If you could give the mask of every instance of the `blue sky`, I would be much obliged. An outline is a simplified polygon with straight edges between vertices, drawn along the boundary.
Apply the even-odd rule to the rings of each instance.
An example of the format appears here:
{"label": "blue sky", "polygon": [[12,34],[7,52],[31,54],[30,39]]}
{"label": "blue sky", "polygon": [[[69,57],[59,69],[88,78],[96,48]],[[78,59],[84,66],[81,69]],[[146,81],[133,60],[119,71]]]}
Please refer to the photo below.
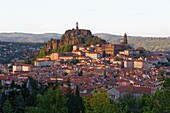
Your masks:
{"label": "blue sky", "polygon": [[79,28],[86,29],[90,29],[94,33],[105,33],[118,34],[123,35],[125,32],[130,35],[145,36],[170,36],[170,0],[0,0],[0,32],[15,32],[38,33],[44,33],[48,32],[63,33],[68,29],[74,28],[77,20],[79,23]]}

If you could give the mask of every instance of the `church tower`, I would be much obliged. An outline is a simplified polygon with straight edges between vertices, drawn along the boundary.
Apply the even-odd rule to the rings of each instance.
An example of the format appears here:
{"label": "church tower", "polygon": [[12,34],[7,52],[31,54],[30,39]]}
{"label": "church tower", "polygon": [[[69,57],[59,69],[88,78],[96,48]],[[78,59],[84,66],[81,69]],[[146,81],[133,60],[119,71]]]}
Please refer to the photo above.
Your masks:
{"label": "church tower", "polygon": [[124,44],[128,44],[127,39],[127,34],[125,32],[124,37],[124,41],[123,39]]}
{"label": "church tower", "polygon": [[76,22],[76,32],[78,32],[78,22]]}

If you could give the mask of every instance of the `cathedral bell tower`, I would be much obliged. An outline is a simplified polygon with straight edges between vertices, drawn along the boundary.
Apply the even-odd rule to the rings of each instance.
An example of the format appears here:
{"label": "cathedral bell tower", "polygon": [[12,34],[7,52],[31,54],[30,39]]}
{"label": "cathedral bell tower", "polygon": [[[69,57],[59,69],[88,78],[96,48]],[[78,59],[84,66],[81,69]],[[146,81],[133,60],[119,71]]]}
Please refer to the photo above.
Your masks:
{"label": "cathedral bell tower", "polygon": [[124,41],[123,39],[124,44],[128,44],[127,39],[127,34],[125,32],[124,37]]}
{"label": "cathedral bell tower", "polygon": [[76,32],[78,32],[78,22],[76,22]]}

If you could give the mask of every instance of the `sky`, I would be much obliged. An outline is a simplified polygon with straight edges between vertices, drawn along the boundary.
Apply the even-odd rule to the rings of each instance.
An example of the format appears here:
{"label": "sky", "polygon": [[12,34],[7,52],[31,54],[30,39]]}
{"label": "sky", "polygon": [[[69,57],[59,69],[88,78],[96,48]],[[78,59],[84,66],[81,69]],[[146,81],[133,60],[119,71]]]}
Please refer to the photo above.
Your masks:
{"label": "sky", "polygon": [[76,22],[78,21],[80,29],[90,29],[94,33],[106,33],[122,35],[125,33],[132,36],[152,36],[163,37],[170,36],[170,0],[0,0],[0,32],[14,32],[37,33],[59,33],[63,34],[67,29],[75,28]]}

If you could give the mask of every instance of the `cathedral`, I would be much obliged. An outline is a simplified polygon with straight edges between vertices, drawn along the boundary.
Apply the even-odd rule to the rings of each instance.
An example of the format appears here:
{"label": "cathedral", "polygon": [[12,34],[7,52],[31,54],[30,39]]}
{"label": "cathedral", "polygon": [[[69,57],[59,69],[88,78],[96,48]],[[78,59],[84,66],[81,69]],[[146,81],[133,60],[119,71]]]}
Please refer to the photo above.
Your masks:
{"label": "cathedral", "polygon": [[103,52],[104,50],[106,54],[110,56],[114,56],[120,52],[118,51],[122,51],[126,50],[131,49],[131,47],[128,43],[127,39],[127,35],[125,32],[124,37],[124,39],[119,43],[121,44],[104,44],[102,48],[103,48]]}

